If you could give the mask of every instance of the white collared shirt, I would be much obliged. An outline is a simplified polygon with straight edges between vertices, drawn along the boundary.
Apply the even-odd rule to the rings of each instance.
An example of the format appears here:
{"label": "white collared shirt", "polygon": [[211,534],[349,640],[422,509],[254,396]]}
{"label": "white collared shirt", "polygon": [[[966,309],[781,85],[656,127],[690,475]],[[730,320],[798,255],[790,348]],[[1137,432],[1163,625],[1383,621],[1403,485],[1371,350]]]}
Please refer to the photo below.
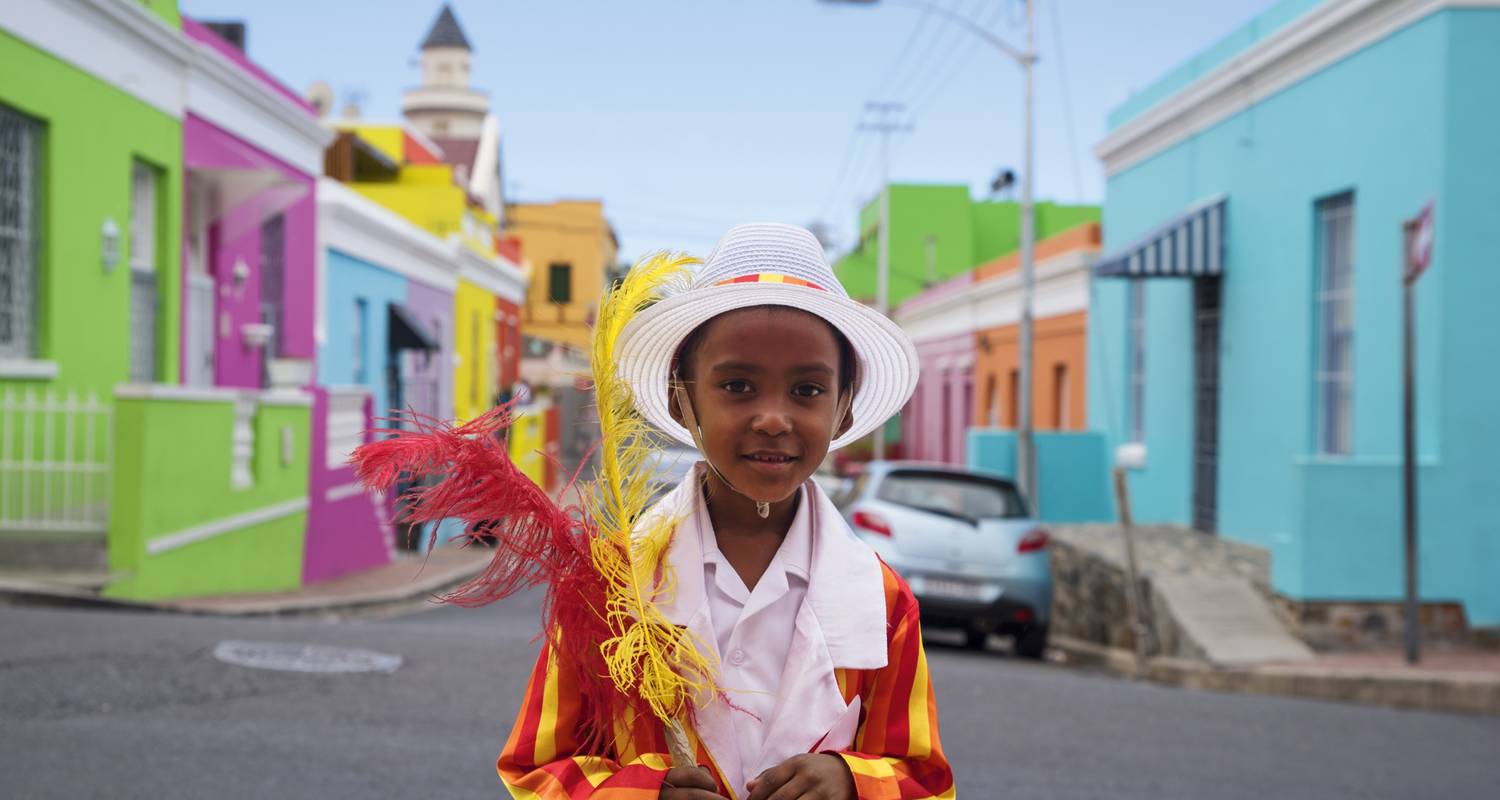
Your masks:
{"label": "white collared shirt", "polygon": [[[807,592],[813,545],[810,500],[802,487],[793,521],[779,549],[752,591],[719,549],[705,502],[698,504],[696,525],[703,557],[704,587],[720,663],[720,684],[731,702],[745,713],[735,714],[735,731],[740,765],[750,770],[762,760],[766,732],[776,708],[788,655],[796,628],[797,618]],[[739,786],[759,772],[741,775]]]}

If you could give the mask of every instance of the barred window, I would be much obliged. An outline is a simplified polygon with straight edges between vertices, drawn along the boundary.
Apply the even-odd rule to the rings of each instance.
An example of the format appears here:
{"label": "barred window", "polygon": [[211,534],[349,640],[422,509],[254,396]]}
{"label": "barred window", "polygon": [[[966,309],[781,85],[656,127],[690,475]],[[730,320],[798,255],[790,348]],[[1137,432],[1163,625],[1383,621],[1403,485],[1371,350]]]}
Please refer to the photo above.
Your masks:
{"label": "barred window", "polygon": [[0,357],[29,358],[36,356],[35,310],[37,234],[36,225],[38,196],[36,179],[41,143],[42,126],[38,122],[0,104]]}

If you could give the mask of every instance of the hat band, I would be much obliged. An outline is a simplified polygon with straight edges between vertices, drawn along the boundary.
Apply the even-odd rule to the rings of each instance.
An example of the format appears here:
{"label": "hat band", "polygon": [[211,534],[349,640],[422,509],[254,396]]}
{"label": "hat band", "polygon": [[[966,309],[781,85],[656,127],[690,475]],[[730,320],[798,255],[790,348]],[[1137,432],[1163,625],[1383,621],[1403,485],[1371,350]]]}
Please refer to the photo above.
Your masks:
{"label": "hat band", "polygon": [[757,283],[782,284],[809,288],[820,291],[828,291],[826,288],[810,281],[781,273],[764,272],[745,275],[720,281],[713,286],[722,286],[732,284]]}

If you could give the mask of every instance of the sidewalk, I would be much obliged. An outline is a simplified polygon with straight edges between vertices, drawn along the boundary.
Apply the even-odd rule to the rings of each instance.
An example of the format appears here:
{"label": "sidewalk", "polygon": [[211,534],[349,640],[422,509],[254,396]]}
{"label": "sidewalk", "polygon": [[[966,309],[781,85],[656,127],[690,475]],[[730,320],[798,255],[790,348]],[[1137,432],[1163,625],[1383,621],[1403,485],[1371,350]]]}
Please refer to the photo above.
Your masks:
{"label": "sidewalk", "polygon": [[[1288,696],[1433,711],[1500,714],[1500,652],[1469,648],[1433,647],[1416,667],[1408,667],[1401,652],[1385,651],[1358,653],[1319,654],[1310,660],[1217,667],[1193,660],[1157,657],[1150,660],[1144,678],[1165,685],[1225,692]],[[1102,647],[1068,637],[1054,636],[1051,641],[1066,663],[1102,668],[1117,675],[1135,676],[1134,654],[1122,649]]]}
{"label": "sidewalk", "polygon": [[91,573],[0,572],[0,602],[129,609],[227,616],[308,616],[347,617],[377,614],[403,608],[419,606],[481,572],[492,554],[488,549],[450,546],[435,550],[429,555],[400,555],[388,565],[316,583],[291,592],[182,598],[148,602],[115,600],[98,594],[108,575]]}

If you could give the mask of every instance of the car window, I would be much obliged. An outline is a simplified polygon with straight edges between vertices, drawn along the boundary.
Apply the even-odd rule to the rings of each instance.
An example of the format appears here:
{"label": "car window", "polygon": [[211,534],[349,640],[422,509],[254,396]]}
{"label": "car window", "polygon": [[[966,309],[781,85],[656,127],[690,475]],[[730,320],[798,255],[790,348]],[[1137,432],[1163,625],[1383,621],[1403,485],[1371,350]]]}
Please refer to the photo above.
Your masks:
{"label": "car window", "polygon": [[916,509],[969,520],[1027,517],[1027,513],[1024,502],[1012,484],[1007,482],[974,475],[918,471],[893,471],[880,484],[877,494],[879,500]]}

